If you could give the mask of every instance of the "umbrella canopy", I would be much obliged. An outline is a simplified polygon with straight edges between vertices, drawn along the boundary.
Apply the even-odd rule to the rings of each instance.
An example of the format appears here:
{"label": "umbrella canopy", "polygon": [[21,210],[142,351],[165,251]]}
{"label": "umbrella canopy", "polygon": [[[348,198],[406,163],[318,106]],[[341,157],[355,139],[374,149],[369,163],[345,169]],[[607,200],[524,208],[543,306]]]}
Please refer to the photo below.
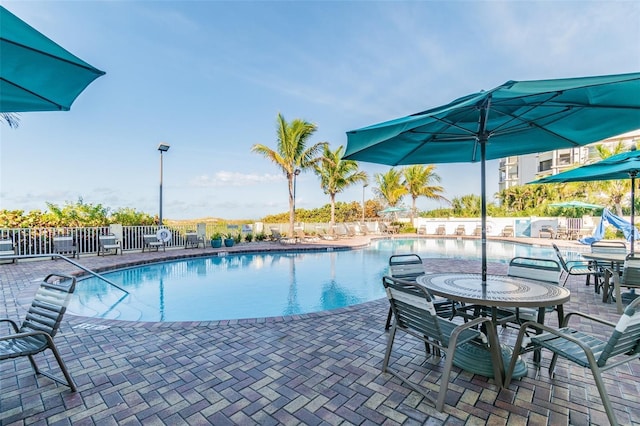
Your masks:
{"label": "umbrella canopy", "polygon": [[[528,183],[530,184],[561,183],[584,181],[631,179],[631,224],[635,227],[635,179],[638,175],[640,171],[640,151],[634,149],[630,151],[617,154],[597,162],[543,178]],[[631,253],[634,253],[634,247],[635,233],[631,232]]]}
{"label": "umbrella canopy", "polygon": [[347,132],[347,146],[344,159],[392,165],[468,162],[481,162],[482,260],[482,281],[486,284],[486,183],[485,160],[585,145],[619,134],[640,128],[640,73],[629,74],[535,81],[510,81],[491,90],[475,93],[458,99],[446,105],[401,118]]}
{"label": "umbrella canopy", "polygon": [[77,97],[91,82],[105,73],[95,68],[72,54],[21,20],[0,5],[0,112],[5,113],[36,111],[67,111]]}
{"label": "umbrella canopy", "polygon": [[549,206],[553,207],[566,208],[575,208],[596,209],[602,209],[605,207],[600,205],[588,203],[583,202],[578,200],[573,201],[561,202],[549,204]]}

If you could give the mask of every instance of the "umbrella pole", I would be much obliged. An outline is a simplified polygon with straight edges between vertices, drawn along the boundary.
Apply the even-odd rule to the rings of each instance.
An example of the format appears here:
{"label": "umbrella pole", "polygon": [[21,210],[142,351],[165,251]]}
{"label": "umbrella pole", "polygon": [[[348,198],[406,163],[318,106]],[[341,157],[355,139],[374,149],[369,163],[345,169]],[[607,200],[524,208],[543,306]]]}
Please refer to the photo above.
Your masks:
{"label": "umbrella pole", "polygon": [[484,136],[480,138],[481,160],[481,245],[482,267],[482,286],[485,287],[487,279],[487,250],[486,245],[487,241],[486,232],[486,219],[487,215],[486,200],[486,169],[485,165],[486,161],[486,144],[487,140]]}
{"label": "umbrella pole", "polygon": [[630,241],[631,241],[630,253],[633,255],[635,250],[635,235],[636,231],[635,224],[635,180],[636,174],[632,172],[631,177],[631,216],[630,220],[631,224],[631,237]]}

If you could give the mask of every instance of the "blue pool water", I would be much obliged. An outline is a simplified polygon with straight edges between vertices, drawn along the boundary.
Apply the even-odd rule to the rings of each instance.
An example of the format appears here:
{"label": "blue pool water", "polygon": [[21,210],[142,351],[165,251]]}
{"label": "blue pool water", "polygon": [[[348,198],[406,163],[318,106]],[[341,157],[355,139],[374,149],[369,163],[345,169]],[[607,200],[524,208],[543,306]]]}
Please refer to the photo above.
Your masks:
{"label": "blue pool water", "polygon": [[[109,279],[129,291],[128,297],[123,292],[96,278],[85,279],[79,282],[67,312],[83,316],[134,321],[205,321],[282,316],[330,310],[385,297],[380,278],[388,271],[387,263],[390,255],[401,253],[416,253],[425,258],[480,259],[480,240],[430,239],[386,239],[373,242],[368,248],[354,250],[338,251],[244,254],[181,260],[141,266],[103,274]],[[526,256],[555,258],[552,248],[490,241],[486,244],[489,261],[507,262],[514,256]]]}

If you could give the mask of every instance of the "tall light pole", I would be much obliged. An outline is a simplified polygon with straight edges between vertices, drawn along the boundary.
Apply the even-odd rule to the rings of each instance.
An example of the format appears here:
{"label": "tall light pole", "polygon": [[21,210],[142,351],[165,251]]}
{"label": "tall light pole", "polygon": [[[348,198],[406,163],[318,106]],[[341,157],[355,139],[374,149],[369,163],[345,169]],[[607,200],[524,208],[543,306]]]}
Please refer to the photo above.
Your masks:
{"label": "tall light pole", "polygon": [[296,220],[296,185],[297,177],[301,172],[300,168],[299,170],[297,167],[294,171],[293,191],[293,208],[294,224]]}
{"label": "tall light pole", "polygon": [[365,188],[368,187],[368,183],[364,183],[363,185],[363,189],[362,206],[362,220],[364,223],[365,219]]}
{"label": "tall light pole", "polygon": [[161,143],[158,145],[158,149],[160,152],[160,174],[159,197],[159,226],[163,226],[163,215],[162,211],[163,205],[163,153],[169,150],[170,145],[165,143]]}

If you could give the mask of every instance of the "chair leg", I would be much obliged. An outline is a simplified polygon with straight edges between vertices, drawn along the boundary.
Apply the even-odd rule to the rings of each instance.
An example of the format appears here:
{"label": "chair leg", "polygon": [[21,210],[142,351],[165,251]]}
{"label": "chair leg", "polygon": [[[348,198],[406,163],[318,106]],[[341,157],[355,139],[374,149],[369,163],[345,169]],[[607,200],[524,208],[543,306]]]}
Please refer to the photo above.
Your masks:
{"label": "chair leg", "polygon": [[604,407],[608,418],[611,425],[613,426],[618,424],[609,398],[606,390],[605,385],[597,365],[591,365],[591,370]]}
{"label": "chair leg", "polygon": [[61,380],[52,375],[46,373],[40,372],[40,374],[44,375],[57,382],[63,384],[67,385],[71,390],[71,391],[76,392],[77,390],[76,386],[68,371],[64,362],[57,349],[52,341],[49,347],[53,353],[55,357],[61,371],[65,378],[67,383],[62,382]]}
{"label": "chair leg", "polygon": [[392,314],[393,316],[392,308],[389,308],[389,309],[385,326],[385,330],[388,330],[391,326]]}
{"label": "chair leg", "polygon": [[388,339],[387,347],[385,352],[385,356],[383,362],[382,368],[382,372],[387,372],[390,356],[395,336],[396,332],[396,325],[394,324],[389,334]]}

